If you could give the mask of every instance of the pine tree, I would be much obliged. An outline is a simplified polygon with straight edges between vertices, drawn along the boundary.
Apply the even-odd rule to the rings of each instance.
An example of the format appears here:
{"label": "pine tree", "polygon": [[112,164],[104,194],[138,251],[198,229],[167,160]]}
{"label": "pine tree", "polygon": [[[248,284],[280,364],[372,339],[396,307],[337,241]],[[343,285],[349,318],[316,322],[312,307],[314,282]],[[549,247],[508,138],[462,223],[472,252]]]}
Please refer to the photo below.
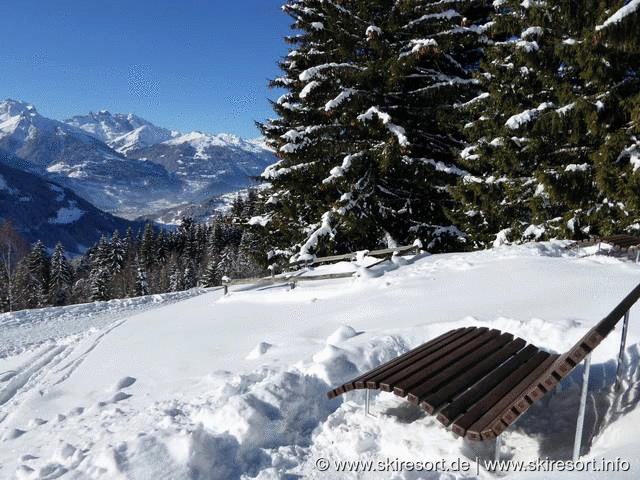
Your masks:
{"label": "pine tree", "polygon": [[142,266],[138,265],[136,270],[136,274],[135,291],[136,296],[143,296],[149,294],[149,286],[148,282],[147,275]]}
{"label": "pine tree", "polygon": [[260,127],[281,160],[263,174],[273,187],[267,191],[265,203],[270,210],[269,235],[281,246],[294,245],[297,255],[343,251],[409,242],[418,237],[429,240],[431,249],[447,249],[461,236],[444,215],[450,199],[448,187],[459,172],[450,149],[459,144],[450,126],[455,114],[453,106],[476,95],[477,87],[470,74],[481,53],[479,45],[486,13],[481,1],[456,2],[457,11],[440,2],[378,0],[345,2],[310,0],[291,0],[283,8],[295,21],[294,26],[303,33],[287,38],[294,47],[280,65],[284,75],[270,84],[289,90],[273,105],[278,117]]}
{"label": "pine tree", "polygon": [[30,252],[24,260],[25,269],[21,284],[20,285],[26,308],[36,308],[48,305],[48,291],[50,275],[50,259],[42,242],[38,240],[32,247]]}
{"label": "pine tree", "polygon": [[219,261],[217,258],[213,257],[209,262],[204,270],[201,282],[204,287],[212,287],[217,286],[221,284],[221,276],[218,271],[218,265]]}
{"label": "pine tree", "polygon": [[68,261],[65,255],[64,248],[61,242],[57,242],[51,260],[49,287],[49,292],[50,300],[53,305],[62,305],[66,304],[70,296],[70,291],[73,284],[73,278],[74,274],[72,266]]}
{"label": "pine tree", "polygon": [[183,273],[183,278],[182,283],[183,289],[189,289],[195,287],[197,282],[197,274],[195,264],[195,262],[191,260],[187,260]]}
{"label": "pine tree", "polygon": [[10,310],[10,294],[11,284],[7,272],[7,268],[3,264],[2,260],[0,260],[0,311],[5,312]]}
{"label": "pine tree", "polygon": [[111,273],[109,269],[111,258],[111,254],[108,240],[103,235],[91,256],[91,267],[89,279],[90,285],[90,293],[92,301],[100,301],[112,299]]}
{"label": "pine tree", "polygon": [[598,200],[585,215],[592,233],[599,234],[618,233],[625,230],[637,233],[640,229],[640,136],[640,18],[640,9],[625,9],[626,1],[614,1],[603,4],[594,2],[592,16],[597,22],[583,42],[586,46],[577,59],[583,70],[583,75],[592,87],[595,106],[600,136],[596,151],[591,156],[596,186],[600,194]]}
{"label": "pine tree", "polygon": [[179,263],[177,259],[172,259],[169,273],[169,285],[170,291],[179,291],[184,290],[183,278],[183,274]]}
{"label": "pine tree", "polygon": [[139,243],[139,257],[141,264],[146,271],[150,271],[154,266],[156,258],[156,248],[154,231],[152,226],[149,222],[145,227],[142,237]]}

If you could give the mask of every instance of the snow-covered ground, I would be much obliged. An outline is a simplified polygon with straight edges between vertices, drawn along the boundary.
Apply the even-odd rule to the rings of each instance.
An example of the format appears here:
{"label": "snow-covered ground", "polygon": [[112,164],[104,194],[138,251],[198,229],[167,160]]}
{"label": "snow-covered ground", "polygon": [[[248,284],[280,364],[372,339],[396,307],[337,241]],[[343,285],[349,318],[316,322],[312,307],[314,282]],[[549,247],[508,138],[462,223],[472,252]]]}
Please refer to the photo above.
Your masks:
{"label": "snow-covered ground", "polygon": [[[482,466],[493,457],[493,444],[475,443],[457,438],[433,419],[394,394],[382,393],[372,396],[372,416],[364,413],[362,391],[331,400],[326,398],[327,390],[452,328],[483,325],[509,332],[559,353],[566,350],[640,282],[640,265],[608,257],[564,250],[562,242],[513,246],[466,254],[420,255],[362,270],[357,278],[298,283],[293,291],[286,285],[233,287],[228,297],[214,289],[0,315],[0,479],[220,480],[242,478],[275,479],[315,478],[444,479],[494,476]],[[583,458],[590,471],[606,462],[628,470],[606,474],[615,478],[639,478],[640,449],[634,436],[640,413],[635,407],[639,399],[640,307],[633,307],[627,347],[626,382],[622,394],[611,394],[619,337],[619,328],[594,352],[586,426],[590,449]],[[537,404],[506,433],[502,458],[537,463],[538,472],[502,474],[515,478],[597,478],[602,472],[558,472],[559,467],[543,461],[570,460],[582,368],[578,368],[557,391]],[[467,472],[417,471],[399,462],[439,462],[438,466],[470,465]],[[379,471],[360,472],[367,464],[345,466],[354,471],[339,471],[341,461],[371,461]],[[355,268],[354,264],[316,268],[317,273]]]}

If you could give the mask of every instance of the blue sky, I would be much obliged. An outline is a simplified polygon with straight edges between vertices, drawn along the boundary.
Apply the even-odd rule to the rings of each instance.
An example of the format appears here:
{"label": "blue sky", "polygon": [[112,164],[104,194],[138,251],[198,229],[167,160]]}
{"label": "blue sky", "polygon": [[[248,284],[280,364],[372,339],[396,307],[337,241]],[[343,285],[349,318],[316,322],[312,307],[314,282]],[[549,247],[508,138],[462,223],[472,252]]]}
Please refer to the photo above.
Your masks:
{"label": "blue sky", "polygon": [[283,37],[289,34],[290,18],[279,9],[285,0],[153,0],[0,0],[0,99],[9,98],[33,103],[42,115],[61,120],[71,116],[106,109],[114,113],[134,113],[160,126],[185,131],[198,130],[213,133],[225,132],[247,137],[259,136],[253,120],[262,121],[273,115],[267,98],[277,98],[282,92],[267,89],[268,80],[280,75],[276,62],[288,52]]}

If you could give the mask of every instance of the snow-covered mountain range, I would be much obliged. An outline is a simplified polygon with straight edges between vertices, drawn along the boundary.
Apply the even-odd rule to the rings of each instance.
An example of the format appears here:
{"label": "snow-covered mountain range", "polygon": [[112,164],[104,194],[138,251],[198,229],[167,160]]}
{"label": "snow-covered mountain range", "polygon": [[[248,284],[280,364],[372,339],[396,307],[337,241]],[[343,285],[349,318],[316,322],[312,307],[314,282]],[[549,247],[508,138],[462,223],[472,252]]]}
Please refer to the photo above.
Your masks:
{"label": "snow-covered mountain range", "polygon": [[106,111],[74,117],[64,122],[49,119],[40,115],[32,104],[11,100],[0,101],[0,147],[13,159],[13,166],[36,173],[70,188],[102,210],[130,219],[145,216],[153,218],[154,213],[178,205],[196,202],[246,187],[267,166],[275,161],[274,154],[259,141],[245,140],[227,134],[213,135],[196,132],[184,134],[158,127],[134,115],[112,114]]}

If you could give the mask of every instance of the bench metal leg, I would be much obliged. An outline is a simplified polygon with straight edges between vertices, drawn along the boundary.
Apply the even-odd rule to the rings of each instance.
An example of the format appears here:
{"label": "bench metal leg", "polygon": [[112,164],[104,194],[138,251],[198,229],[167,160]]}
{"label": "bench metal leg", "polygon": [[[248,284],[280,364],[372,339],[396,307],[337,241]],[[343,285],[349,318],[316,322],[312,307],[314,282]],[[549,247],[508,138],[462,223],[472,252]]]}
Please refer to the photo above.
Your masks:
{"label": "bench metal leg", "polygon": [[579,460],[581,447],[582,437],[586,407],[586,402],[587,398],[589,377],[591,362],[591,354],[589,353],[585,358],[585,364],[583,378],[582,390],[578,415],[574,442],[573,455],[573,461],[576,462]]}
{"label": "bench metal leg", "polygon": [[365,389],[365,415],[370,416],[374,416],[371,412],[371,406],[370,389]]}
{"label": "bench metal leg", "polygon": [[500,461],[501,455],[501,450],[503,442],[502,439],[502,435],[498,435],[496,436],[495,445],[495,449],[494,458],[496,462]]}
{"label": "bench metal leg", "polygon": [[616,381],[614,389],[616,392],[620,389],[622,382],[622,378],[624,363],[624,356],[626,344],[626,340],[628,328],[629,316],[629,310],[625,314],[623,323],[620,348],[617,362]]}

